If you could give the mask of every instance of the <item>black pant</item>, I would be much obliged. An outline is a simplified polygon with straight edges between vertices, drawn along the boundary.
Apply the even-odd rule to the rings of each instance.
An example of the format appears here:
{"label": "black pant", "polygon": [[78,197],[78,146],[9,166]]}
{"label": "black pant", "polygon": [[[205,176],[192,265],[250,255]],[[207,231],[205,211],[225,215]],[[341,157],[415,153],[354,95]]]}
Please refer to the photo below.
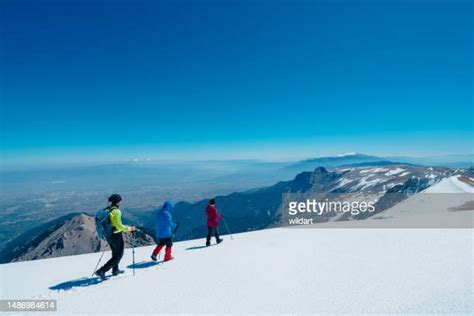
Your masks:
{"label": "black pant", "polygon": [[119,269],[118,265],[124,253],[124,241],[122,233],[113,233],[109,241],[109,244],[112,251],[112,258],[108,261],[105,264],[105,265],[100,268],[101,271],[105,273],[112,268],[113,272],[115,272],[119,270]]}
{"label": "black pant", "polygon": [[208,230],[207,239],[206,243],[209,244],[212,236],[214,236],[217,243],[220,239],[219,236],[218,227],[209,227],[208,225]]}
{"label": "black pant", "polygon": [[172,240],[172,238],[170,237],[166,238],[160,238],[158,244],[159,245],[165,246],[167,247],[171,247],[173,245]]}

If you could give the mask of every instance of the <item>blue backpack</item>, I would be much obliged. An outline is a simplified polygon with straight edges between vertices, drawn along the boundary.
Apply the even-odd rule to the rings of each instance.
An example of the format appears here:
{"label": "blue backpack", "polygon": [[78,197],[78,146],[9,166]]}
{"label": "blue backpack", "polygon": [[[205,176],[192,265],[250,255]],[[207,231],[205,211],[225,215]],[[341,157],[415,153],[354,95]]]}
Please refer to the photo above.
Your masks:
{"label": "blue backpack", "polygon": [[110,238],[113,232],[113,227],[111,223],[110,216],[110,212],[117,207],[106,207],[108,208],[98,210],[95,217],[96,225],[96,230],[99,240],[103,239],[107,241],[111,239]]}

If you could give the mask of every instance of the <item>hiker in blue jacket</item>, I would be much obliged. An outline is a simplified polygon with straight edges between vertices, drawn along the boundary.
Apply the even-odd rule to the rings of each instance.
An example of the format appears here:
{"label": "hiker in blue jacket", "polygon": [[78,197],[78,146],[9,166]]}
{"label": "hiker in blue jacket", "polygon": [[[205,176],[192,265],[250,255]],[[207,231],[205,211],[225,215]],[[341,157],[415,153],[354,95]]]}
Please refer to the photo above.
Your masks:
{"label": "hiker in blue jacket", "polygon": [[171,214],[171,210],[175,207],[170,201],[166,201],[160,210],[156,212],[155,216],[156,238],[158,239],[158,243],[151,256],[152,261],[156,261],[159,253],[164,246],[166,246],[164,262],[174,259],[171,255],[172,247],[172,236],[177,224],[173,222]]}

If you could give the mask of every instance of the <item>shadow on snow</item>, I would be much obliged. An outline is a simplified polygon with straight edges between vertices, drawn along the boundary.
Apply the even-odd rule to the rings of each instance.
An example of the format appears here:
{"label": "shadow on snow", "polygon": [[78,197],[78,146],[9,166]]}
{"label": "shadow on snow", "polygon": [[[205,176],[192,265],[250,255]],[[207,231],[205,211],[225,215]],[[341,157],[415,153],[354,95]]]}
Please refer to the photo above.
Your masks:
{"label": "shadow on snow", "polygon": [[[100,277],[92,277],[88,278],[86,277],[60,283],[56,285],[49,287],[50,290],[62,290],[66,291],[74,288],[81,287],[85,287],[97,284],[101,282]],[[135,268],[136,269],[143,269],[151,267],[156,266],[164,261],[153,262],[155,261],[148,262],[144,261],[129,265],[127,268],[131,269]]]}
{"label": "shadow on snow", "polygon": [[84,277],[82,278],[77,279],[69,281],[68,281],[49,287],[49,289],[54,290],[65,290],[65,291],[78,287],[85,287],[97,284],[101,282],[99,277],[94,277],[90,278]]}
{"label": "shadow on snow", "polygon": [[164,261],[157,261],[159,262],[151,261],[143,261],[134,264],[128,265],[127,268],[132,269],[143,269],[151,267],[156,266]]}
{"label": "shadow on snow", "polygon": [[197,250],[209,247],[207,246],[203,245],[205,246],[195,246],[186,248],[185,250]]}

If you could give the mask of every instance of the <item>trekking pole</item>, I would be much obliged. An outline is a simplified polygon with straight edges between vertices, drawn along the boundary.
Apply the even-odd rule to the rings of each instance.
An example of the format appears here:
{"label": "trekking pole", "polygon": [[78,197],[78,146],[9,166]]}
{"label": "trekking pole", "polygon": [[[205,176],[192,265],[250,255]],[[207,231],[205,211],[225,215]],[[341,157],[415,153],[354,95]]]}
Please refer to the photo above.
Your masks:
{"label": "trekking pole", "polygon": [[132,231],[131,241],[132,249],[133,271],[133,275],[135,275],[135,231]]}
{"label": "trekking pole", "polygon": [[102,259],[105,252],[105,250],[104,250],[101,255],[98,262],[97,263],[92,273],[91,277],[93,277],[95,273],[96,272],[99,265]]}
{"label": "trekking pole", "polygon": [[174,239],[177,231],[180,225],[180,222],[177,222],[174,230],[172,234],[172,237],[170,238]]}
{"label": "trekking pole", "polygon": [[225,217],[222,217],[224,223],[229,234],[231,238],[232,241],[233,239],[233,237],[231,233],[228,225],[227,224]]}

